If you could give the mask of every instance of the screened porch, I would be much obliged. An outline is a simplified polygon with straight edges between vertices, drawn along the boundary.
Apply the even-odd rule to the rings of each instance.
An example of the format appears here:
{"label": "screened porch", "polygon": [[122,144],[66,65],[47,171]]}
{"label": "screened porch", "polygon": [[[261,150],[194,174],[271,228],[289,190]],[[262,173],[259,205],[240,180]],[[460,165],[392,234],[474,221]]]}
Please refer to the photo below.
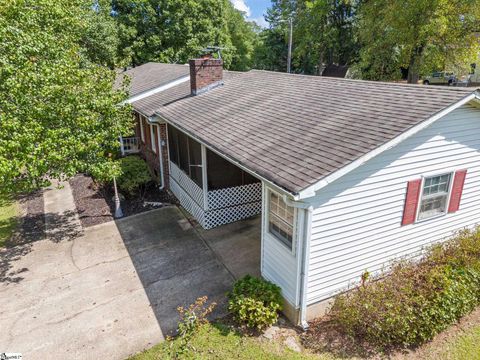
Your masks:
{"label": "screened porch", "polygon": [[207,148],[184,133],[169,125],[168,130],[169,159],[170,173],[170,188],[181,204],[199,223],[205,230],[251,217],[261,213],[262,203],[262,186],[261,181]]}

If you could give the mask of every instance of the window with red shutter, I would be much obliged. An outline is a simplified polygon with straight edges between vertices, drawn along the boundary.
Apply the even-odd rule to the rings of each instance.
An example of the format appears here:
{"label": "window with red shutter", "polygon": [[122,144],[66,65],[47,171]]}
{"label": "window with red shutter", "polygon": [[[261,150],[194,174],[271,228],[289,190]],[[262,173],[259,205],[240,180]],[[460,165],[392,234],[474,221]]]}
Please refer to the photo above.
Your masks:
{"label": "window with red shutter", "polygon": [[409,181],[407,187],[407,192],[406,196],[403,216],[402,225],[408,225],[414,223],[416,219],[416,215],[420,193],[422,180],[418,178],[418,180]]}
{"label": "window with red shutter", "polygon": [[448,212],[453,213],[459,210],[462,195],[465,181],[467,172],[467,170],[460,170],[456,171],[452,188],[449,205]]}

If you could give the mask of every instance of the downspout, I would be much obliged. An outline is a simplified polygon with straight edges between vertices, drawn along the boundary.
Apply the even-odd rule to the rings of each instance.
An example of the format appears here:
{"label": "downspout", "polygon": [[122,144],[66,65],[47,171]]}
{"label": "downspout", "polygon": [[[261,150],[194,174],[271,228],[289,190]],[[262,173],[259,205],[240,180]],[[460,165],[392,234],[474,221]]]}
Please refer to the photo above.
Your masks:
{"label": "downspout", "polygon": [[310,205],[305,203],[293,201],[285,195],[283,195],[283,199],[288,206],[306,210],[305,225],[306,231],[304,232],[302,250],[301,272],[300,287],[300,325],[305,332],[309,327],[306,317],[307,313],[307,289],[308,281],[309,259],[310,248],[311,226],[313,207]]}
{"label": "downspout", "polygon": [[159,151],[159,157],[160,169],[161,187],[160,185],[159,190],[163,190],[165,187],[164,173],[163,162],[163,154],[162,143],[160,135],[160,126],[157,124],[154,125],[157,127],[157,139]]}

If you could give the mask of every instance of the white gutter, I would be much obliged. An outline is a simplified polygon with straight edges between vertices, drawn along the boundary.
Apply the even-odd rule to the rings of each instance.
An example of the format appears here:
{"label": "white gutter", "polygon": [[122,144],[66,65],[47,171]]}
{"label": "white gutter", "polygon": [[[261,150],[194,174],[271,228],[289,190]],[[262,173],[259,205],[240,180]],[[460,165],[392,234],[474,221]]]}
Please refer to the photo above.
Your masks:
{"label": "white gutter", "polygon": [[309,204],[293,201],[284,194],[283,199],[288,206],[306,210],[306,214],[304,226],[302,249],[301,270],[300,287],[299,291],[300,305],[300,325],[305,332],[309,327],[306,315],[307,315],[307,293],[310,251],[311,227],[313,211],[313,207]]}
{"label": "white gutter", "polygon": [[143,92],[132,97],[126,100],[121,103],[122,105],[126,104],[130,104],[137,101],[142,99],[153,95],[157,93],[162,92],[173,87],[188,81],[190,81],[190,75],[183,77],[171,82],[159,87]]}
{"label": "white gutter", "polygon": [[357,168],[366,162],[387,150],[397,145],[413,135],[426,128],[439,119],[443,117],[452,111],[469,102],[475,99],[480,99],[479,95],[475,93],[472,93],[458,102],[448,107],[426,120],[404,132],[395,138],[371,151],[344,167],[336,171],[322,180],[299,192],[297,199],[303,199],[314,196],[316,191],[317,191]]}

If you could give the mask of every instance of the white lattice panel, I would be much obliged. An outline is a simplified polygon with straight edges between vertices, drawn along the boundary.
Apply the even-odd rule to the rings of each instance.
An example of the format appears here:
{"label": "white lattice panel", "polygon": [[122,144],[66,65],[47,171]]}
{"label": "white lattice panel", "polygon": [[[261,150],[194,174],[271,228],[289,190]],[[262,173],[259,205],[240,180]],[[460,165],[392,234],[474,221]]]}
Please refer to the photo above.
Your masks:
{"label": "white lattice panel", "polygon": [[210,229],[222,225],[245,219],[261,213],[262,207],[262,201],[257,202],[249,203],[217,210],[209,211],[205,213],[204,222],[202,226],[206,229]]}
{"label": "white lattice panel", "polygon": [[170,177],[170,189],[175,196],[179,201],[182,206],[195,218],[202,227],[206,227],[204,225],[205,217],[205,213],[203,209],[194,201],[188,193],[186,193],[173,177]]}
{"label": "white lattice panel", "polygon": [[197,204],[199,206],[203,209],[204,206],[203,189],[200,187],[192,180],[177,166],[174,163],[170,162],[170,171],[171,169],[170,175],[177,183]]}
{"label": "white lattice panel", "polygon": [[259,201],[261,201],[262,195],[262,183],[255,183],[246,185],[210,191],[208,193],[208,200],[209,210],[215,210],[248,203]]}

